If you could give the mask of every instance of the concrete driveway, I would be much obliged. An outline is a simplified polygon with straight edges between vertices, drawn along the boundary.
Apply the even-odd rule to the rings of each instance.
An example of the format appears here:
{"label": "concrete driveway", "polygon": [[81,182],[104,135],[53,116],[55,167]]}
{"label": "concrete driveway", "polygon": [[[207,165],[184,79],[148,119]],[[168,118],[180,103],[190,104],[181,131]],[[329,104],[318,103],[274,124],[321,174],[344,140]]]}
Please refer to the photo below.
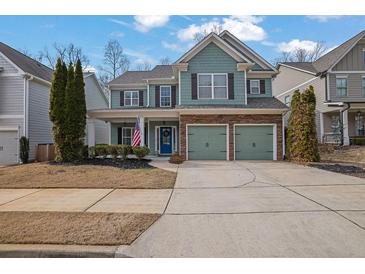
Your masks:
{"label": "concrete driveway", "polygon": [[135,257],[365,257],[365,180],[308,167],[281,162],[233,162],[197,161],[185,163],[179,167],[176,185],[163,216],[129,247],[120,247],[117,254]]}

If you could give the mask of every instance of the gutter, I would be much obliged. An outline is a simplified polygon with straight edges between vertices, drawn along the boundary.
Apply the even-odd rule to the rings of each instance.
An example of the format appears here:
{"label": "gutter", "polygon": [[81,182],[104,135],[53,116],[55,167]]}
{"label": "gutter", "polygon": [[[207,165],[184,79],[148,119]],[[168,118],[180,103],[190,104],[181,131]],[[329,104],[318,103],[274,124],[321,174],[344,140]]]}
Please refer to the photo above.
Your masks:
{"label": "gutter", "polygon": [[350,109],[351,105],[350,103],[343,103],[346,104],[346,107],[340,110],[340,114],[341,126],[341,146],[345,145],[344,144],[344,135],[343,130],[344,132],[343,127],[343,113],[348,110]]}

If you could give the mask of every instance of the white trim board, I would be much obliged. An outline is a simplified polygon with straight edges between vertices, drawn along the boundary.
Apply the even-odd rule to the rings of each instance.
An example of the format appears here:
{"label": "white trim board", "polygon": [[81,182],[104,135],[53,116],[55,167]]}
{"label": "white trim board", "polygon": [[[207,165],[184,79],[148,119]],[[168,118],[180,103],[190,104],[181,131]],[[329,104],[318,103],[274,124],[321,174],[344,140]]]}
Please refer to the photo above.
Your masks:
{"label": "white trim board", "polygon": [[[189,148],[188,141],[188,127],[191,126],[226,126],[226,160],[229,161],[229,124],[222,124],[224,123],[218,124],[206,124],[202,123],[204,124],[186,124],[185,140],[186,146],[186,159],[189,160],[188,155],[188,146]],[[180,146],[181,148],[181,144],[180,142]]]}
{"label": "white trim board", "polygon": [[272,126],[273,128],[273,160],[276,161],[277,159],[277,124],[273,123],[261,124],[248,124],[246,123],[242,124],[238,123],[233,125],[233,140],[233,160],[236,160],[236,155],[235,151],[236,143],[236,137],[235,133],[237,125],[238,126],[243,126],[241,127],[249,126],[253,127],[260,126]]}

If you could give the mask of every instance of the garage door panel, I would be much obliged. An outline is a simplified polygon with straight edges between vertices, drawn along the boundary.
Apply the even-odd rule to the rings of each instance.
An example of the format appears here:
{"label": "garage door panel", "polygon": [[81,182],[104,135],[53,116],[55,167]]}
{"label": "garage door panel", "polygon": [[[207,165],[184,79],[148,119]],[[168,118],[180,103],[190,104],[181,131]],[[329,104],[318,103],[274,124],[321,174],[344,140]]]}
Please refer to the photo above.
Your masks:
{"label": "garage door panel", "polygon": [[17,131],[0,131],[0,164],[9,164],[16,163],[17,161],[17,143],[18,145]]}
{"label": "garage door panel", "polygon": [[188,126],[188,160],[227,160],[227,143],[226,126]]}
{"label": "garage door panel", "polygon": [[235,160],[273,160],[273,152],[274,148],[273,139],[273,126],[235,126]]}

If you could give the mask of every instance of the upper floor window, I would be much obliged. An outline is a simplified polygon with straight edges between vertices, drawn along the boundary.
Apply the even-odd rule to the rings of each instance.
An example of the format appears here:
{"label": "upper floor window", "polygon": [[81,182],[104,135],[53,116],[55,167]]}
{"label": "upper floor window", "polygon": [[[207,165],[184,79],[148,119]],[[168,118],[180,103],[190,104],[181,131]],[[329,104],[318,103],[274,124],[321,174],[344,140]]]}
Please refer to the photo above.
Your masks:
{"label": "upper floor window", "polygon": [[287,95],[286,97],[285,95],[284,102],[286,106],[290,106],[291,100],[291,99],[290,95]]}
{"label": "upper floor window", "polygon": [[362,94],[365,98],[365,76],[363,76],[362,81]]}
{"label": "upper floor window", "polygon": [[228,82],[226,73],[219,73],[209,74],[203,73],[205,74],[198,74],[198,98],[201,99],[227,99],[228,97],[228,93],[227,82]]}
{"label": "upper floor window", "polygon": [[347,96],[347,78],[336,78],[336,92],[337,96],[342,97]]}
{"label": "upper floor window", "polygon": [[260,94],[260,81],[258,80],[250,80],[250,93],[253,94]]}
{"label": "upper floor window", "polygon": [[171,105],[171,86],[160,86],[160,106],[163,107],[170,107]]}
{"label": "upper floor window", "polygon": [[124,106],[139,106],[139,91],[125,91],[124,94]]}

